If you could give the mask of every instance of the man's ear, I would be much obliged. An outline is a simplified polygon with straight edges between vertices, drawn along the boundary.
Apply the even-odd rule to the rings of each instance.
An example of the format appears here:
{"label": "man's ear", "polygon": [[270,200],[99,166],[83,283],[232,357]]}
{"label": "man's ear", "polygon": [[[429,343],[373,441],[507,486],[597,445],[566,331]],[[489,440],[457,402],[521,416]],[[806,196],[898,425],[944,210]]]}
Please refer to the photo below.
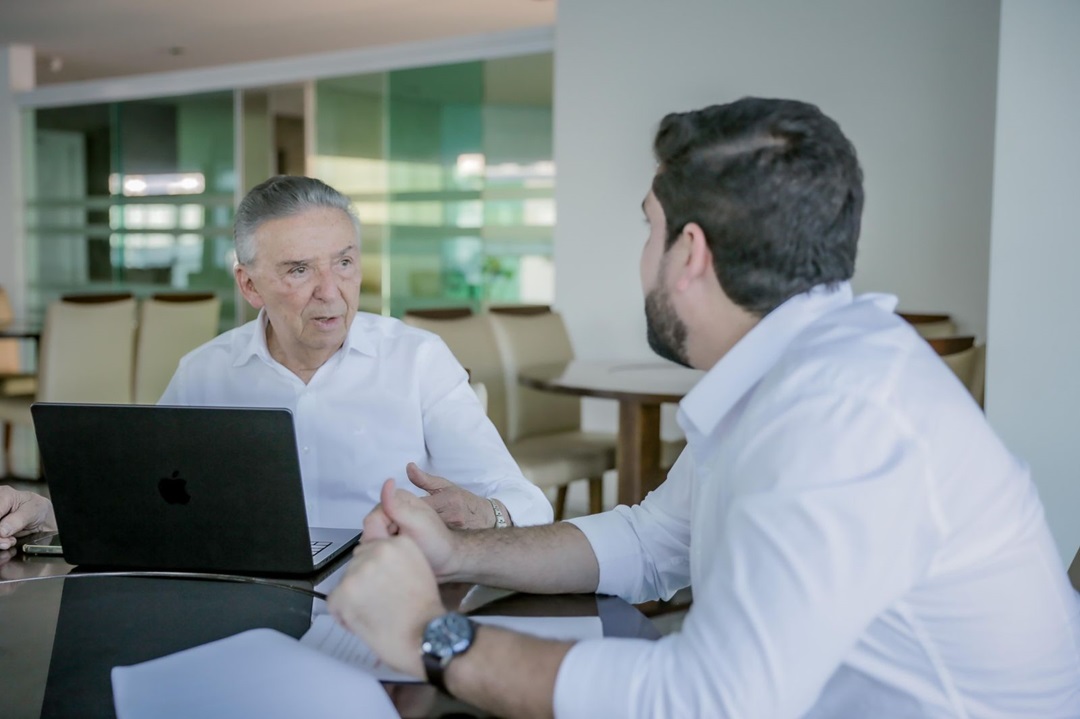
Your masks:
{"label": "man's ear", "polygon": [[262,308],[265,303],[261,297],[250,274],[245,266],[237,263],[234,268],[234,276],[237,284],[243,296],[252,307],[257,310]]}
{"label": "man's ear", "polygon": [[682,229],[678,243],[683,245],[681,254],[682,262],[676,282],[676,289],[684,291],[697,281],[704,279],[714,272],[712,253],[703,230],[697,223],[689,222]]}

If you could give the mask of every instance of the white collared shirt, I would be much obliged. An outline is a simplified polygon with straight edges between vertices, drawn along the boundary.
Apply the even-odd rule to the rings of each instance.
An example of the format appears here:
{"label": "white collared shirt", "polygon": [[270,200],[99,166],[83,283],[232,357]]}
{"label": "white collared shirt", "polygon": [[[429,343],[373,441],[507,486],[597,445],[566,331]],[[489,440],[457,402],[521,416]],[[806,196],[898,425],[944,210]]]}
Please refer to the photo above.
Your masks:
{"label": "white collared shirt", "polygon": [[573,646],[559,670],[554,700],[557,717],[689,717],[775,719],[801,716],[888,719],[896,717],[1080,717],[1080,597],[1069,584],[1026,467],[1007,451],[961,383],[894,310],[895,298],[878,295],[854,298],[846,283],[832,292],[823,287],[792,299],[768,315],[710,371],[681,403],[678,417],[689,443],[663,484],[639,505],[573,521],[587,535],[600,564],[599,591],[638,601],[665,597],[690,584],[695,598],[680,632],[654,642],[624,639],[589,640]]}
{"label": "white collared shirt", "polygon": [[541,490],[524,477],[480,405],[465,372],[439,337],[394,319],[358,312],[343,347],[318,369],[307,384],[271,357],[266,344],[264,311],[256,320],[223,334],[184,357],[158,404],[178,405],[288,408],[293,414],[309,522],[314,526],[359,528],[366,514],[379,502],[380,488],[387,478],[396,478],[398,486],[423,495],[405,476],[406,463],[414,461],[424,470],[443,477],[480,496],[499,498],[507,507],[515,525],[544,524],[553,520],[552,506]]}

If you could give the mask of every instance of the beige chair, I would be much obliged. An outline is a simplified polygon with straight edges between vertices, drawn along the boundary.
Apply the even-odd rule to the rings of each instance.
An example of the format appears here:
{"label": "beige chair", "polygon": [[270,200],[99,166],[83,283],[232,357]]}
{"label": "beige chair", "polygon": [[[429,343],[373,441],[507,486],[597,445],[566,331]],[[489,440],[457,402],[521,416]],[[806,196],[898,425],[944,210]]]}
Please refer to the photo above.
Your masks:
{"label": "beige chair", "polygon": [[[32,395],[37,391],[37,380],[34,374],[25,372],[21,364],[19,339],[0,339],[0,396],[13,396]],[[8,324],[14,320],[14,316],[7,293],[4,289],[0,286],[0,326]],[[10,442],[7,438],[10,431],[9,425],[4,425],[5,438],[4,447],[8,447]]]}
{"label": "beige chair", "polygon": [[984,406],[986,344],[976,345],[974,337],[949,337],[947,338],[930,338],[928,341],[945,363],[957,376],[972,395],[980,407]]}
{"label": "beige chair", "polygon": [[482,383],[485,387],[488,405],[488,416],[505,442],[508,429],[506,386],[503,364],[493,327],[487,315],[476,315],[470,314],[446,319],[422,317],[407,313],[402,319],[405,323],[434,333],[441,337],[455,357],[469,372],[471,381]]}
{"label": "beige chair", "polygon": [[[27,397],[0,397],[0,422],[33,426],[30,407],[34,401],[51,401],[97,403],[130,403],[132,398],[132,377],[135,329],[135,300],[130,296],[112,301],[84,303],[61,300],[51,303],[47,308],[40,347],[37,394]],[[10,476],[10,446],[4,448]]]}
{"label": "beige chair", "polygon": [[220,301],[214,293],[163,293],[144,300],[140,306],[135,355],[133,395],[136,404],[152,404],[158,401],[172,377],[181,358],[187,353],[213,338],[217,333],[220,309]]}
{"label": "beige chair", "polygon": [[899,313],[901,317],[907,321],[924,339],[956,336],[957,326],[948,314],[929,314]]}
{"label": "beige chair", "polygon": [[561,314],[547,311],[523,314],[494,312],[489,315],[496,332],[503,358],[508,404],[508,430],[505,436],[509,449],[526,477],[542,488],[557,487],[555,506],[556,521],[565,515],[566,496],[570,482],[586,478],[589,484],[589,512],[602,512],[602,479],[604,472],[615,467],[616,438],[613,434],[582,431],[580,398],[540,391],[520,386],[517,379],[519,371],[527,366],[571,361],[575,357]]}
{"label": "beige chair", "polygon": [[483,382],[470,381],[470,386],[474,391],[485,413],[488,411],[488,395],[486,386]]}

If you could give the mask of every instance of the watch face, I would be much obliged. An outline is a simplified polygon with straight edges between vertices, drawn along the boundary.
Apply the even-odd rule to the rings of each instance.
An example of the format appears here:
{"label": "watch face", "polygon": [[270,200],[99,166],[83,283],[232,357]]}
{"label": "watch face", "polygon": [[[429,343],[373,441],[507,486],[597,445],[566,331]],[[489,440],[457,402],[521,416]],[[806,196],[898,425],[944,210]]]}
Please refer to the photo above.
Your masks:
{"label": "watch face", "polygon": [[425,630],[423,637],[422,651],[427,654],[447,659],[468,649],[473,639],[474,629],[473,625],[467,617],[457,613],[449,613],[430,621]]}

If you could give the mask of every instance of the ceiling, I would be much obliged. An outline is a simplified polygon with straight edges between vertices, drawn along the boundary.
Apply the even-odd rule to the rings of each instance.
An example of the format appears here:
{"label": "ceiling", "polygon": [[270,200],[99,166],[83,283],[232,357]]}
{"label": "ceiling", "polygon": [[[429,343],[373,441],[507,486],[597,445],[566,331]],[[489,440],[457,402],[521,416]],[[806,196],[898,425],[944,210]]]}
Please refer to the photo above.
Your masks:
{"label": "ceiling", "polygon": [[302,0],[18,0],[0,0],[0,45],[23,44],[35,47],[38,85],[156,72],[197,68],[225,64],[554,25],[556,0]]}

